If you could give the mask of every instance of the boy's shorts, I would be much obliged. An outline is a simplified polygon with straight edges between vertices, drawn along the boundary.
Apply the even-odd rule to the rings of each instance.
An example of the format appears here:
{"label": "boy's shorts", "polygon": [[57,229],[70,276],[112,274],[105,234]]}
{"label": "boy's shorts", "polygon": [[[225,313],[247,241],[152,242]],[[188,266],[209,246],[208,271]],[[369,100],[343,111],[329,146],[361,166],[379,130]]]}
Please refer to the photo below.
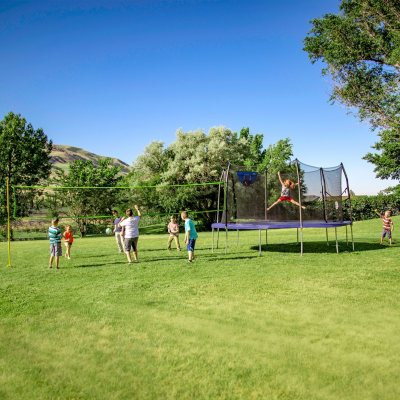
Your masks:
{"label": "boy's shorts", "polygon": [[189,239],[187,245],[187,250],[190,251],[194,251],[195,247],[196,239]]}
{"label": "boy's shorts", "polygon": [[387,236],[390,240],[392,237],[391,230],[383,229],[382,234],[382,238],[386,237]]}
{"label": "boy's shorts", "polygon": [[138,237],[134,237],[136,238],[125,238],[124,241],[125,252],[130,252],[132,248],[135,253],[137,250]]}
{"label": "boy's shorts", "polygon": [[53,256],[62,256],[62,248],[61,243],[53,243],[55,244],[50,244],[50,255]]}

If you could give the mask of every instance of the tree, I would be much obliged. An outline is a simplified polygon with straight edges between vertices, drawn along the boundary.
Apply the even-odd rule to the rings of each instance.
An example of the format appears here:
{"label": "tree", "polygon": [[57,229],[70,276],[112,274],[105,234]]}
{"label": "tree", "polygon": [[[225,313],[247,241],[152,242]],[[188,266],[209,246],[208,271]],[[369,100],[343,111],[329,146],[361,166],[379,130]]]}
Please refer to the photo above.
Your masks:
{"label": "tree", "polygon": [[[97,166],[91,161],[77,160],[70,164],[68,172],[59,171],[55,180],[58,185],[66,188],[61,191],[57,191],[59,204],[67,209],[68,215],[72,217],[78,225],[82,237],[86,235],[88,226],[91,220],[87,217],[94,216],[110,215],[113,208],[118,201],[120,191],[115,189],[122,179],[119,175],[120,167],[112,165],[111,158],[99,159]],[[71,189],[76,187],[78,189]],[[97,187],[101,189],[94,189]]]}
{"label": "tree", "polygon": [[322,74],[330,74],[333,80],[332,102],[338,101],[350,108],[358,109],[359,119],[368,121],[373,129],[378,129],[379,141],[372,147],[380,153],[369,153],[363,158],[375,165],[375,172],[380,179],[400,179],[400,4],[398,0],[341,0],[341,15],[327,14],[322,18],[312,20],[313,28],[304,42],[304,49],[308,52],[312,63],[323,61],[326,65]]}
{"label": "tree", "polygon": [[[40,181],[48,178],[51,170],[50,155],[52,148],[52,143],[41,128],[35,130],[32,125],[19,115],[9,112],[0,123],[0,198],[2,206],[0,209],[0,222],[4,223],[6,217],[5,212],[5,182],[7,177],[11,185],[27,185],[25,186],[37,185]],[[30,191],[25,193],[19,192],[15,194],[18,205],[17,215],[21,216],[28,215],[33,206],[34,191]]]}
{"label": "tree", "polygon": [[214,221],[215,212],[209,211],[217,209],[218,185],[196,185],[203,183],[220,181],[222,169],[227,166],[228,162],[250,168],[258,168],[261,173],[261,168],[266,168],[273,164],[268,160],[268,156],[275,156],[280,162],[276,161],[279,165],[286,164],[292,153],[292,147],[288,138],[278,143],[276,148],[270,145],[269,152],[263,149],[263,134],[251,135],[248,128],[243,128],[239,134],[224,127],[212,127],[207,134],[200,130],[193,132],[184,132],[179,130],[176,135],[176,140],[167,149],[161,142],[152,142],[145,150],[144,154],[138,157],[132,167],[132,172],[128,179],[127,185],[154,185],[155,187],[147,189],[139,189],[135,195],[146,208],[148,212],[171,213],[177,212],[183,209],[200,212],[196,217],[207,225]]}

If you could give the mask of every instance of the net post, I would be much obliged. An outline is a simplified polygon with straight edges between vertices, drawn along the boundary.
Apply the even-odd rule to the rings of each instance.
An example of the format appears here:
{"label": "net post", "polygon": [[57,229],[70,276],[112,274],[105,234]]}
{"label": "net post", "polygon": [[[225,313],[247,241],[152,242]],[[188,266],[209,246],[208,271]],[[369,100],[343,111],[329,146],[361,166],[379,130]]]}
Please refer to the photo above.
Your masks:
{"label": "net post", "polygon": [[9,177],[6,177],[6,198],[7,218],[7,249],[8,257],[8,267],[11,267],[11,223],[10,206],[10,202]]}
{"label": "net post", "polygon": [[298,187],[298,191],[299,209],[299,217],[300,227],[301,247],[301,255],[303,255],[303,220],[302,213],[301,194],[301,185],[299,169],[299,161],[297,158],[294,162],[296,167]]}
{"label": "net post", "polygon": [[324,218],[325,222],[327,222],[327,218],[326,201],[326,185],[325,178],[322,166],[320,169],[321,188],[322,199]]}
{"label": "net post", "polygon": [[267,207],[268,209],[267,200],[267,171],[265,171],[264,174],[264,209],[264,217],[266,222],[268,217],[268,212]]}
{"label": "net post", "polygon": [[352,244],[352,248],[353,252],[355,250],[354,243],[353,233],[352,222],[350,225],[351,236]]}
{"label": "net post", "polygon": [[346,183],[347,194],[347,198],[349,202],[349,210],[350,226],[351,232],[352,248],[354,252],[354,242],[352,224],[353,226],[352,215],[352,210],[351,195],[349,185],[348,177],[345,169],[343,165],[343,163],[339,164],[341,165],[342,171],[345,177]]}
{"label": "net post", "polygon": [[230,166],[230,162],[228,162],[228,164],[227,168],[225,172],[224,187],[224,201],[225,221],[225,254],[227,253],[228,237],[228,231],[227,227],[228,221],[227,199],[228,195],[228,183]]}

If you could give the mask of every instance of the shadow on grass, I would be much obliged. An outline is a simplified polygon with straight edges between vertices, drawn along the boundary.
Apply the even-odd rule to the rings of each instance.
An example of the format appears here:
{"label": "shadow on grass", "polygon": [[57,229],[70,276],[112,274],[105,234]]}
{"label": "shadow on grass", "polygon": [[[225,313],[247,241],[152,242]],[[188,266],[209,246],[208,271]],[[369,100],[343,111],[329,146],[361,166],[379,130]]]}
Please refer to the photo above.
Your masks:
{"label": "shadow on grass", "polygon": [[90,268],[103,267],[107,267],[115,265],[121,265],[128,264],[126,260],[124,261],[111,262],[101,263],[91,263],[93,264],[86,263],[76,264],[71,268]]}
{"label": "shadow on grass", "polygon": [[[304,242],[303,245],[303,253],[336,253],[336,244],[330,241],[329,246],[324,242]],[[265,245],[264,243],[261,247],[262,251],[270,252],[293,253],[299,253],[301,248],[300,247],[300,243],[286,243],[282,244],[271,244]],[[354,252],[365,251],[380,250],[385,248],[386,246],[379,244],[381,243],[361,242],[356,242],[354,245]],[[349,244],[339,243],[339,253],[348,252],[353,252],[352,245],[349,241]],[[259,246],[251,246],[251,250],[259,250]]]}

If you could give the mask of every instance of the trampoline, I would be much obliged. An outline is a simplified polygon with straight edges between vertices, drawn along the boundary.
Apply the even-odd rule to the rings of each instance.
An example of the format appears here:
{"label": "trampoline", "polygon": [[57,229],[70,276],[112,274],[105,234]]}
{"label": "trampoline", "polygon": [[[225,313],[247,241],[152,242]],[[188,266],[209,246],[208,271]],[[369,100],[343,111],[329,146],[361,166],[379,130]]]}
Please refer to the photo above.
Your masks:
{"label": "trampoline", "polygon": [[[339,246],[337,228],[346,227],[346,242],[347,246],[349,241],[347,228],[350,227],[352,247],[354,251],[354,244],[352,226],[350,194],[347,176],[342,163],[336,167],[326,168],[309,166],[295,159],[288,169],[287,176],[297,182],[297,191],[291,191],[290,195],[299,206],[284,201],[276,202],[279,197],[279,182],[276,176],[268,176],[267,172],[261,173],[256,171],[230,165],[223,171],[224,185],[220,185],[217,220],[212,226],[212,248],[214,252],[214,230],[218,231],[217,244],[218,249],[219,232],[222,228],[226,232],[225,251],[227,251],[228,231],[236,230],[239,238],[239,231],[259,230],[259,255],[261,255],[261,231],[266,231],[266,245],[268,230],[277,229],[297,229],[297,242],[300,242],[300,252],[302,256],[304,250],[303,235],[303,228],[322,228],[326,230],[326,241],[329,246],[328,233],[329,227],[335,230],[336,253],[339,253]],[[222,200],[223,204],[220,212],[220,204]]]}
{"label": "trampoline", "polygon": [[[324,228],[327,230],[329,228],[335,228],[336,253],[339,253],[339,245],[337,233],[337,228],[342,227],[346,227],[346,242],[348,245],[348,236],[347,227],[352,225],[351,221],[332,222],[316,221],[304,221],[302,227],[298,221],[282,221],[280,222],[268,221],[249,223],[230,223],[226,224],[222,223],[212,223],[212,251],[214,251],[214,233],[215,229],[220,230],[220,229],[229,230],[235,230],[239,232],[241,230],[259,230],[259,256],[262,252],[261,247],[262,247],[261,238],[261,231],[266,230],[266,234],[269,229],[286,229],[297,228],[297,240],[299,243],[299,237],[298,230],[304,228]],[[301,254],[303,254],[303,240],[301,240]],[[328,233],[326,230],[326,236],[327,243],[329,246]],[[354,251],[354,243],[352,239],[352,248]],[[266,245],[268,244],[266,239]],[[217,243],[217,249],[218,247],[218,241]]]}

